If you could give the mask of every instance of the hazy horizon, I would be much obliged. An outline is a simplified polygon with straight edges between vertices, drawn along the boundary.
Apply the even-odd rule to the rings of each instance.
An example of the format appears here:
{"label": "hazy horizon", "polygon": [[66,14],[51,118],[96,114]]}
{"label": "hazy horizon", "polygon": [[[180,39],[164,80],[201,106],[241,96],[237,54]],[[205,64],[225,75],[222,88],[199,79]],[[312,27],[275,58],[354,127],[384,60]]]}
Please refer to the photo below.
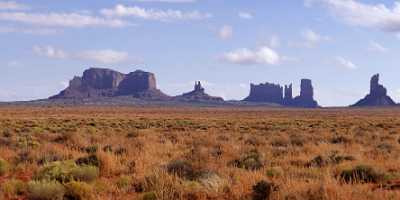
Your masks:
{"label": "hazy horizon", "polygon": [[270,0],[238,1],[216,0],[114,0],[93,2],[74,0],[61,0],[56,2],[49,0],[0,0],[0,41],[4,49],[0,55],[0,64],[2,68],[2,76],[0,80],[0,101],[12,101],[42,99],[56,94],[66,87],[68,81],[90,67],[109,68],[126,73],[140,69],[155,73],[159,89],[170,95],[179,95],[192,89],[195,81],[200,80],[209,94],[222,97],[228,100],[241,100],[249,94],[250,83],[275,83],[283,85],[293,83],[294,95],[299,93],[300,79],[306,78],[312,79],[315,92],[315,99],[323,106],[346,106],[354,103],[368,93],[370,76],[377,73],[381,74],[381,83],[388,89],[388,93],[396,102],[400,102],[400,81],[397,77],[399,58],[396,53],[400,48],[400,2],[392,0],[288,0],[276,1]]}

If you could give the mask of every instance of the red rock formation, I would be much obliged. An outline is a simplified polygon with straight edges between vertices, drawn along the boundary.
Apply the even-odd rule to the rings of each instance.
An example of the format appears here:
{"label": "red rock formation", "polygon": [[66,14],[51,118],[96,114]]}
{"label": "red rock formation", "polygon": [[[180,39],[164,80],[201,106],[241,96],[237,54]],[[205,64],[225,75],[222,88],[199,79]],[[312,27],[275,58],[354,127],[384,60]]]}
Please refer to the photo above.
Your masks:
{"label": "red rock formation", "polygon": [[174,97],[173,100],[177,101],[190,102],[222,102],[225,100],[223,99],[224,98],[211,96],[206,93],[205,94],[205,90],[202,86],[200,81],[199,81],[195,83],[194,90],[190,92],[182,94],[182,95]]}
{"label": "red rock formation", "polygon": [[375,74],[371,79],[370,84],[370,93],[364,98],[359,101],[353,105],[351,105],[357,107],[368,106],[393,106],[397,104],[387,95],[387,90],[383,85],[379,84],[379,74]]}
{"label": "red rock formation", "polygon": [[155,75],[151,73],[138,70],[127,75],[119,72],[108,69],[96,68],[92,68],[85,71],[84,72],[82,77],[74,77],[74,79],[70,81],[69,87],[55,96],[49,98],[53,99],[72,98],[76,99],[85,98],[111,97],[118,96],[133,96],[138,98],[154,100],[166,100],[170,98],[157,89]]}

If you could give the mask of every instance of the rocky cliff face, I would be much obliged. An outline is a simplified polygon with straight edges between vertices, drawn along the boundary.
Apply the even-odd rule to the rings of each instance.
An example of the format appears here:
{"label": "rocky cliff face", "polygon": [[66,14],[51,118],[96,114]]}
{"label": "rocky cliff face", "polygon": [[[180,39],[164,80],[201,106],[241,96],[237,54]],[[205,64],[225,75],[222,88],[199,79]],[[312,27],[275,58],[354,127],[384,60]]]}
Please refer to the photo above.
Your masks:
{"label": "rocky cliff face", "polygon": [[211,96],[206,93],[205,94],[205,90],[202,86],[200,81],[195,83],[194,90],[190,92],[182,94],[182,95],[174,97],[173,100],[177,101],[190,102],[222,102],[225,100],[223,99],[224,98]]}
{"label": "rocky cliff face", "polygon": [[317,101],[314,100],[314,90],[312,85],[312,81],[309,79],[302,79],[301,82],[301,88],[300,95],[296,97],[292,100],[291,106],[297,107],[314,108],[318,107],[318,105]]}
{"label": "rocky cliff face", "polygon": [[303,79],[301,82],[301,89],[300,96],[293,98],[292,85],[285,85],[284,88],[278,84],[273,84],[269,83],[261,84],[257,85],[251,84],[251,88],[250,95],[243,101],[254,102],[274,103],[278,104],[293,107],[297,107],[314,108],[318,107],[318,103],[314,99],[314,92],[311,80],[307,79]]}
{"label": "rocky cliff face", "polygon": [[83,98],[96,98],[103,97],[126,96],[133,96],[138,98],[154,100],[165,100],[170,98],[157,89],[155,75],[151,73],[142,71],[139,70],[128,74],[124,74],[110,69],[95,68],[91,68],[83,72],[83,77],[74,77],[70,82],[69,87],[56,96],[50,97],[51,99],[70,98],[78,99]]}
{"label": "rocky cliff face", "polygon": [[371,79],[370,84],[370,93],[364,98],[359,101],[356,104],[352,105],[357,107],[361,106],[392,106],[397,104],[387,95],[387,90],[383,85],[379,84],[379,74],[375,74]]}
{"label": "rocky cliff face", "polygon": [[281,85],[269,83],[264,83],[266,84],[258,84],[260,85],[251,84],[250,91],[250,93],[248,97],[244,99],[244,101],[253,102],[266,102],[271,103],[282,104],[283,100],[283,89]]}

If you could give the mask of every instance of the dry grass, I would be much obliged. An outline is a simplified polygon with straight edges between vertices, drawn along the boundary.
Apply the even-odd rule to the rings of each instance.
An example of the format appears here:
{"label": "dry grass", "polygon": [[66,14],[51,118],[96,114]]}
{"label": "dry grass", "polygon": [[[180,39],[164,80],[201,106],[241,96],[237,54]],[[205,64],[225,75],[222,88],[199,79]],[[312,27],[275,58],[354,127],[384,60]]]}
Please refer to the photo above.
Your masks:
{"label": "dry grass", "polygon": [[[344,109],[305,110],[248,108],[180,108],[68,107],[41,108],[37,107],[1,107],[0,112],[0,199],[40,199],[40,193],[31,192],[53,187],[50,197],[61,190],[65,198],[88,199],[259,199],[317,200],[344,199],[358,200],[371,199],[400,199],[400,109],[382,109],[366,110]],[[88,164],[99,170],[99,176],[94,180],[69,175],[77,172],[62,164],[69,163],[73,168],[86,169]],[[37,175],[55,164],[59,167],[42,176]],[[58,179],[37,177],[63,177]]]}

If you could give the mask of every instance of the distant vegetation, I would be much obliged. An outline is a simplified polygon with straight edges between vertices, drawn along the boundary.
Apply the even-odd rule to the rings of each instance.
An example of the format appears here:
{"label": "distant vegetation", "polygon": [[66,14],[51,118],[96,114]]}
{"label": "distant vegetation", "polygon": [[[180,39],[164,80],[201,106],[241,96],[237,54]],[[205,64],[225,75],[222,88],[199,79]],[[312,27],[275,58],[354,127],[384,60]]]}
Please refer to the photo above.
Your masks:
{"label": "distant vegetation", "polygon": [[252,108],[225,109],[221,108],[172,108],[76,107],[67,108],[11,107],[0,107],[0,199],[58,200],[133,199],[153,200],[180,199],[247,199],[252,200],[275,199],[281,200],[388,199],[400,199],[400,111],[395,109],[365,110],[292,110]]}

